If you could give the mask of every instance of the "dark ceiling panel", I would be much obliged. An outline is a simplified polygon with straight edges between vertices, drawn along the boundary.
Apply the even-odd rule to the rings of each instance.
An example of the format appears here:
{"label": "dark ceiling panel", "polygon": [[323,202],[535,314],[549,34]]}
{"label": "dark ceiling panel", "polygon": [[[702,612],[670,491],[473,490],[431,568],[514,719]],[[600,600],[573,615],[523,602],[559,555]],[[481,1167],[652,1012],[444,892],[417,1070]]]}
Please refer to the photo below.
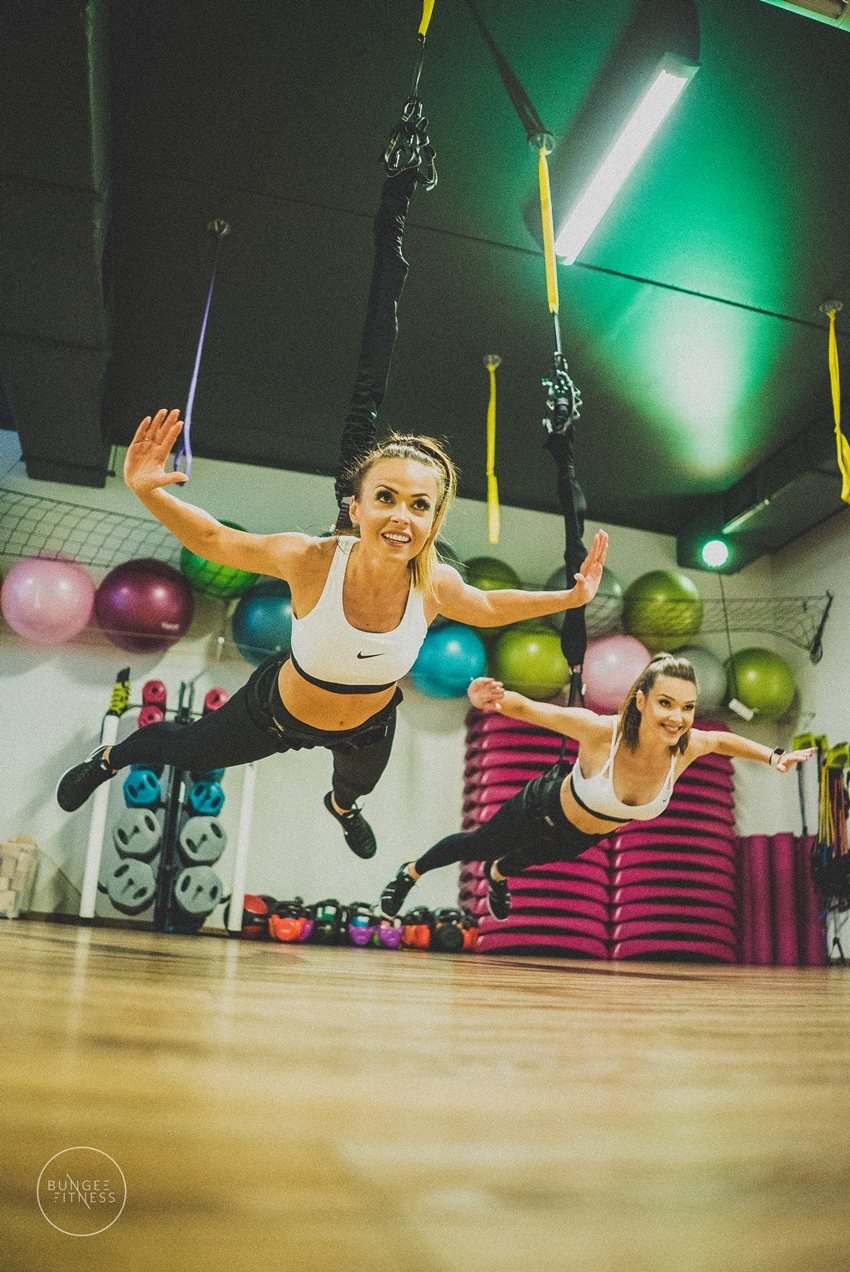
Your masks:
{"label": "dark ceiling panel", "polygon": [[[104,411],[113,437],[126,442],[138,417],[155,406],[184,403],[211,263],[210,217],[225,216],[234,228],[221,247],[217,287],[196,403],[193,441],[197,453],[307,471],[331,472],[352,380],[370,266],[372,217],[382,177],[378,160],[410,83],[419,5],[382,0],[330,6],[312,2],[125,0],[112,6],[111,89],[115,306],[113,361]],[[646,160],[574,268],[559,270],[565,348],[586,403],[576,450],[593,517],[671,533],[829,409],[825,325],[817,306],[830,294],[850,302],[850,137],[839,110],[850,74],[850,37],[753,0],[700,0],[702,66]],[[447,434],[463,471],[462,494],[484,496],[485,352],[501,353],[497,460],[504,502],[555,510],[548,460],[540,450],[541,376],[549,369],[552,341],[540,251],[522,216],[536,185],[534,157],[463,0],[438,0],[431,23],[422,85],[441,179],[435,191],[415,194],[405,244],[411,266],[383,425]],[[479,0],[480,10],[549,128],[558,136],[572,121],[634,7],[632,1]],[[40,154],[49,152],[50,122],[86,108],[70,99],[58,81],[37,119]],[[79,297],[79,322],[86,320],[86,291],[63,266],[53,272]],[[64,312],[48,288],[42,303],[59,331]],[[22,315],[40,303],[27,296]]]}

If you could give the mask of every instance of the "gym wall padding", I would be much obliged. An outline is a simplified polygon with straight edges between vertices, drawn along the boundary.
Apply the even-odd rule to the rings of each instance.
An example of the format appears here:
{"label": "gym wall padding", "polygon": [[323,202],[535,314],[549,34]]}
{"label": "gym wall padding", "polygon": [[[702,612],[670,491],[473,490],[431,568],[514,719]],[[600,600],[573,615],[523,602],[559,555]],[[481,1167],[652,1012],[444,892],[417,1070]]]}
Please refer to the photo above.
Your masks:
{"label": "gym wall padding", "polygon": [[104,485],[109,451],[102,420],[104,391],[110,355],[109,253],[110,211],[107,0],[14,0],[6,6],[0,66],[5,99],[15,107],[0,114],[0,376],[30,477],[97,486]]}

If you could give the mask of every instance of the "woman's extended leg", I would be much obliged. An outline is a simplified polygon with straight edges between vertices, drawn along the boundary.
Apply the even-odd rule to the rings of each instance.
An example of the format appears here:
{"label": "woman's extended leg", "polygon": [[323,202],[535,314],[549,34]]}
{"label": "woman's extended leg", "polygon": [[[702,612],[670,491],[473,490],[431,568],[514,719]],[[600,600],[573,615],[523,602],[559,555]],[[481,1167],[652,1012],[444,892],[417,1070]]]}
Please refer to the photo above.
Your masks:
{"label": "woman's extended leg", "polygon": [[325,806],[341,824],[348,845],[354,853],[365,860],[374,856],[377,846],[374,833],[354,801],[372,791],[386,768],[392,747],[396,721],[394,702],[392,708],[378,724],[361,735],[331,748],[333,756],[332,790],[325,797]]}
{"label": "woman's extended leg", "polygon": [[115,772],[129,764],[171,765],[182,769],[200,771],[243,764],[269,756],[281,749],[281,738],[262,726],[248,710],[249,686],[243,686],[222,707],[190,723],[163,722],[138,729],[112,748],[100,748],[87,760],[68,770],[59,781],[57,799],[63,809],[70,812],[80,807],[99,785],[113,776]]}
{"label": "woman's extended leg", "polygon": [[[495,917],[506,917],[510,906],[509,894],[503,878],[507,872],[501,870],[501,862],[508,854],[512,855],[511,873],[514,874],[541,859],[558,859],[558,845],[546,841],[528,814],[523,791],[514,796],[499,808],[492,818],[472,832],[459,832],[445,837],[415,861],[403,866],[381,894],[380,909],[387,918],[398,914],[408,893],[422,874],[464,860],[484,861],[491,894],[487,901]],[[517,844],[521,844],[530,859],[523,865],[515,855]],[[501,899],[504,913],[495,912]],[[491,871],[496,865],[496,878]]]}

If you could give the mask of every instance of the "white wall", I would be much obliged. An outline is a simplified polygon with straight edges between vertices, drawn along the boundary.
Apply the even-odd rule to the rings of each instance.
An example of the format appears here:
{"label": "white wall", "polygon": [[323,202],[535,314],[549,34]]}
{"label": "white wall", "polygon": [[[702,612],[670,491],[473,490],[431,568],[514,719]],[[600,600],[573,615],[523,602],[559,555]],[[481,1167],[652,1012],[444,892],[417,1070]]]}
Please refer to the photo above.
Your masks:
{"label": "white wall", "polygon": [[[0,682],[3,706],[0,747],[3,782],[0,835],[32,834],[46,856],[32,908],[76,912],[88,825],[88,808],[66,817],[54,803],[56,777],[94,745],[117,668],[129,661],[136,699],[144,679],[155,676],[165,681],[175,705],[180,681],[197,677],[197,702],[214,683],[233,691],[252,669],[238,656],[216,660],[216,634],[222,626],[222,606],[200,599],[191,633],[164,656],[125,655],[94,629],[60,648],[34,648],[0,624]],[[393,755],[386,776],[368,801],[368,814],[380,841],[374,861],[362,863],[349,853],[334,822],[320,805],[328,786],[328,758],[321,750],[268,759],[259,765],[248,889],[277,895],[372,900],[398,864],[460,826],[466,700],[447,702],[422,697],[407,681]],[[326,529],[335,507],[330,479],[197,459],[187,497],[218,516],[243,522],[256,531]],[[485,510],[479,502],[460,499],[450,516],[446,537],[461,557],[495,554],[511,563],[527,583],[542,583],[561,562],[563,547],[560,517],[503,507],[501,543],[496,550],[487,544]],[[742,833],[799,830],[795,787],[759,765],[738,766],[739,827]],[[0,487],[136,516],[143,511],[117,477],[97,491],[30,480],[24,475],[15,434],[0,432]],[[670,537],[608,526],[611,536],[609,565],[625,584],[649,569],[673,566],[676,546]],[[769,596],[774,585],[770,561],[761,561],[727,582],[728,596]],[[828,704],[833,693],[799,651],[776,645],[801,674],[805,702]],[[456,899],[455,871],[431,875],[412,896],[425,905],[452,904]],[[234,769],[226,777],[227,802],[222,819],[234,837],[242,775]],[[771,745],[783,744],[795,727],[734,725]],[[830,642],[840,626],[837,613],[828,630],[824,668],[836,668],[838,656]],[[717,578],[709,574],[693,573],[705,598],[718,596]],[[800,594],[820,590],[800,563]],[[702,641],[723,656],[723,641],[712,636]],[[841,580],[845,620],[850,591]],[[118,783],[113,783],[115,812],[121,807]],[[220,871],[228,887],[227,857]],[[747,643],[770,644],[762,634]]]}

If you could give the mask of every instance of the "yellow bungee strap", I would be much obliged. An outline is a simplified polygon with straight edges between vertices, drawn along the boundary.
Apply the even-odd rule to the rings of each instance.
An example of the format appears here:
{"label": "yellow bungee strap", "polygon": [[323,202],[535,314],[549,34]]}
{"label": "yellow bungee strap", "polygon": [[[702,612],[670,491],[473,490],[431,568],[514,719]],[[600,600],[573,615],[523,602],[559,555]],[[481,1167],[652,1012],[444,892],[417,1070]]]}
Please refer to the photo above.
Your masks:
{"label": "yellow bungee strap", "polygon": [[485,356],[484,363],[489,375],[489,398],[486,423],[486,466],[488,542],[494,546],[500,542],[500,510],[497,479],[495,471],[496,427],[496,371],[502,360],[499,354],[490,354]]}

